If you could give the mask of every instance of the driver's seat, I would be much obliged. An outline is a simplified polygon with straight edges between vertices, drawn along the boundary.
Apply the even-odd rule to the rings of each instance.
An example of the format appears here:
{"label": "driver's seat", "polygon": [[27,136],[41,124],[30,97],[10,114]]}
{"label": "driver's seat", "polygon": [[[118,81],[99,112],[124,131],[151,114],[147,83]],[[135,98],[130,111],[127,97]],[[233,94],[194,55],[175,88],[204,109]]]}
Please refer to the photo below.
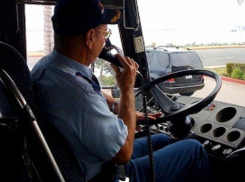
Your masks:
{"label": "driver's seat", "polygon": [[[24,155],[28,160],[27,168],[32,169],[27,172],[29,177],[26,177],[30,180],[23,180],[25,181],[60,181],[83,182],[82,172],[69,146],[58,132],[53,127],[43,120],[36,107],[34,100],[34,94],[32,88],[32,81],[29,69],[28,68],[24,59],[18,51],[10,45],[0,42],[0,98],[0,120],[9,121],[8,118],[14,118],[16,125],[22,134],[23,140],[22,147],[24,152],[20,155]],[[11,106],[6,105],[5,99],[7,96]],[[7,178],[11,179],[11,175],[16,175],[13,170],[13,174],[10,173]],[[0,163],[0,168],[5,166],[1,166],[1,160]],[[23,181],[18,178],[17,181]],[[15,108],[14,112],[11,111]],[[10,115],[9,113],[14,113]],[[12,105],[16,106],[12,107]]]}

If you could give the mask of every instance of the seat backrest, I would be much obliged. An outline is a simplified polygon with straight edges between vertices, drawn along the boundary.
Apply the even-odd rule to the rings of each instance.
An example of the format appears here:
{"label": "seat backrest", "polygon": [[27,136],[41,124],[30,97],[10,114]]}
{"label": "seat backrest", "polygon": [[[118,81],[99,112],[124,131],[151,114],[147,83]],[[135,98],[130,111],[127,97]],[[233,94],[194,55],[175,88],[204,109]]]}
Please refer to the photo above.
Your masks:
{"label": "seat backrest", "polygon": [[[41,131],[44,136],[53,155],[59,167],[62,174],[66,181],[83,181],[82,174],[77,162],[69,146],[58,131],[46,121],[44,121],[42,116],[39,112],[35,102],[31,76],[30,72],[24,59],[16,49],[9,45],[2,42],[0,42],[0,69],[3,69],[10,77],[16,85],[18,89],[34,113],[38,123],[37,127],[40,127]],[[22,131],[25,135],[27,139],[28,149],[28,154],[36,169],[37,176],[36,178],[41,181],[54,181],[51,174],[49,174],[51,170],[47,165],[47,156],[43,155],[45,153],[45,149],[40,145],[40,141],[38,137],[41,134],[33,132],[32,125],[27,123],[19,123],[22,127]],[[0,106],[2,117],[10,117],[17,118],[22,117],[21,120],[23,120],[23,114],[19,114],[22,112],[20,107],[12,107],[13,104],[6,105],[5,99],[0,100]],[[16,105],[16,101],[12,95],[10,98]]]}
{"label": "seat backrest", "polygon": [[0,41],[0,67],[5,70],[8,74],[13,80],[24,97],[29,104],[30,105],[32,105],[34,97],[34,94],[32,88],[32,81],[29,69],[23,56],[13,47],[7,44]]}
{"label": "seat backrest", "polygon": [[39,122],[39,125],[51,150],[64,178],[67,182],[71,181],[74,182],[83,182],[83,178],[81,170],[75,157],[68,144],[64,139],[62,135],[48,122],[43,120],[42,122]]}
{"label": "seat backrest", "polygon": [[[27,174],[28,172],[23,164],[25,162],[22,157],[23,157],[24,136],[20,130],[19,122],[18,117],[20,116],[20,112],[21,108],[18,103],[15,99],[13,95],[6,90],[1,79],[0,90],[0,148],[0,181],[19,181],[20,179],[23,181],[28,181],[29,178]],[[24,60],[22,56],[18,52],[14,51],[11,47],[4,43],[0,42],[0,68],[8,71],[12,75],[15,80],[22,78],[27,77],[26,82],[30,82],[30,76],[28,80],[28,75],[23,75],[21,76],[17,70],[21,65],[26,63],[21,60]],[[22,89],[22,93],[25,95],[28,100],[29,94],[27,89]],[[24,83],[21,79],[18,83],[18,87],[22,87]],[[21,173],[25,173],[27,177],[23,177]],[[13,59],[18,63],[13,64]]]}
{"label": "seat backrest", "polygon": [[0,78],[0,115],[1,113],[0,122],[0,181],[21,181],[28,181],[28,176],[24,177],[21,173],[27,174],[27,170],[23,165],[24,161],[22,157],[22,151],[24,139],[19,129],[18,124],[18,119],[17,117],[19,108],[17,104],[8,98],[9,93],[7,93],[2,84]]}

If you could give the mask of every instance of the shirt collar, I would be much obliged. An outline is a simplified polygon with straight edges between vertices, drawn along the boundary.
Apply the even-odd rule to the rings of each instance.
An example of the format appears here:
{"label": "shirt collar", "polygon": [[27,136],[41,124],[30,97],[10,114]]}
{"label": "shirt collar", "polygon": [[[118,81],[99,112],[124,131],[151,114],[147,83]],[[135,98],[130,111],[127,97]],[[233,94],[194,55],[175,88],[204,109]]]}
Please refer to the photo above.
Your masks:
{"label": "shirt collar", "polygon": [[68,68],[66,67],[73,69],[74,73],[75,76],[76,72],[82,72],[83,75],[91,79],[92,79],[92,70],[86,66],[60,53],[53,49],[53,50],[50,55],[51,59],[57,64],[65,68]]}

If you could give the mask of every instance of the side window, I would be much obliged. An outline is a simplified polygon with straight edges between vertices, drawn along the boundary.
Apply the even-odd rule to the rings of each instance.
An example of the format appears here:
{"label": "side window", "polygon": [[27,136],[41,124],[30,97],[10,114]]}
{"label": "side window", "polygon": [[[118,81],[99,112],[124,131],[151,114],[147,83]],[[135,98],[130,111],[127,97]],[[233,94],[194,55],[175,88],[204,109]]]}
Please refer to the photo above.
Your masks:
{"label": "side window", "polygon": [[[167,74],[170,72],[170,62],[169,57],[167,53],[162,52],[155,50],[157,51],[152,52],[150,56],[149,71],[151,78],[153,78],[154,79]],[[149,62],[149,59],[148,60]]]}
{"label": "side window", "polygon": [[[98,58],[97,58],[94,64],[94,70],[93,68],[94,73],[97,77],[102,85],[103,88],[112,87],[116,84],[115,74],[113,70],[110,65],[110,63],[102,59]],[[112,34],[110,37],[110,42],[122,51],[122,46],[120,38],[119,30],[117,26],[112,25],[108,25],[108,28],[111,29],[112,33]],[[113,54],[117,54],[117,53],[116,49],[112,49],[111,52]]]}
{"label": "side window", "polygon": [[154,59],[152,59],[154,52],[148,50],[147,52],[146,50],[146,54],[148,65],[150,66],[152,64],[152,60]]}
{"label": "side window", "polygon": [[150,55],[150,59],[149,64],[150,72],[155,72],[153,71],[159,70],[159,65],[158,60],[156,54],[156,52],[152,52]]}
{"label": "side window", "polygon": [[169,59],[168,54],[161,52],[157,52],[156,54],[158,62],[161,67],[165,69],[169,66]]}
{"label": "side window", "polygon": [[26,4],[25,6],[26,22],[26,33],[27,55],[27,63],[30,70],[34,67],[34,66],[43,56],[48,54],[52,51],[53,47],[53,32],[52,28],[51,17],[53,13],[53,6],[45,5],[32,5]]}
{"label": "side window", "polygon": [[154,72],[165,71],[169,66],[169,59],[168,54],[161,52],[155,51],[147,55],[149,64],[150,72]]}
{"label": "side window", "polygon": [[[38,61],[44,56],[48,54],[52,51],[54,43],[53,38],[53,30],[52,25],[51,18],[53,14],[53,6],[45,5],[30,5],[26,4],[25,7],[26,15],[26,19],[27,55],[27,61],[30,71]],[[113,86],[116,82],[113,71],[109,63],[101,59],[97,59],[93,67],[92,68],[95,74],[103,86],[103,87],[107,87]],[[121,41],[118,26],[112,25],[107,26],[112,30],[113,34],[109,37],[112,44],[122,49]],[[117,53],[114,49],[112,52],[113,54]]]}
{"label": "side window", "polygon": [[187,56],[190,61],[190,65],[191,64],[193,68],[201,68],[202,70],[203,66],[202,63],[200,59],[196,53],[188,53]]}

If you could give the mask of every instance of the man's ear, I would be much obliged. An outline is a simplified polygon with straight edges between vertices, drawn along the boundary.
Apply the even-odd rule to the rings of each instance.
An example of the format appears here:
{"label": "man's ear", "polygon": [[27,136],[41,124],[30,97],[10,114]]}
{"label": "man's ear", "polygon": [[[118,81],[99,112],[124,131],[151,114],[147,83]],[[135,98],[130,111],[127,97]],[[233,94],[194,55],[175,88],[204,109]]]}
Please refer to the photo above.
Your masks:
{"label": "man's ear", "polygon": [[91,30],[88,30],[85,36],[85,38],[86,46],[90,49],[92,49],[93,42],[95,37],[95,33],[94,29],[89,29]]}

